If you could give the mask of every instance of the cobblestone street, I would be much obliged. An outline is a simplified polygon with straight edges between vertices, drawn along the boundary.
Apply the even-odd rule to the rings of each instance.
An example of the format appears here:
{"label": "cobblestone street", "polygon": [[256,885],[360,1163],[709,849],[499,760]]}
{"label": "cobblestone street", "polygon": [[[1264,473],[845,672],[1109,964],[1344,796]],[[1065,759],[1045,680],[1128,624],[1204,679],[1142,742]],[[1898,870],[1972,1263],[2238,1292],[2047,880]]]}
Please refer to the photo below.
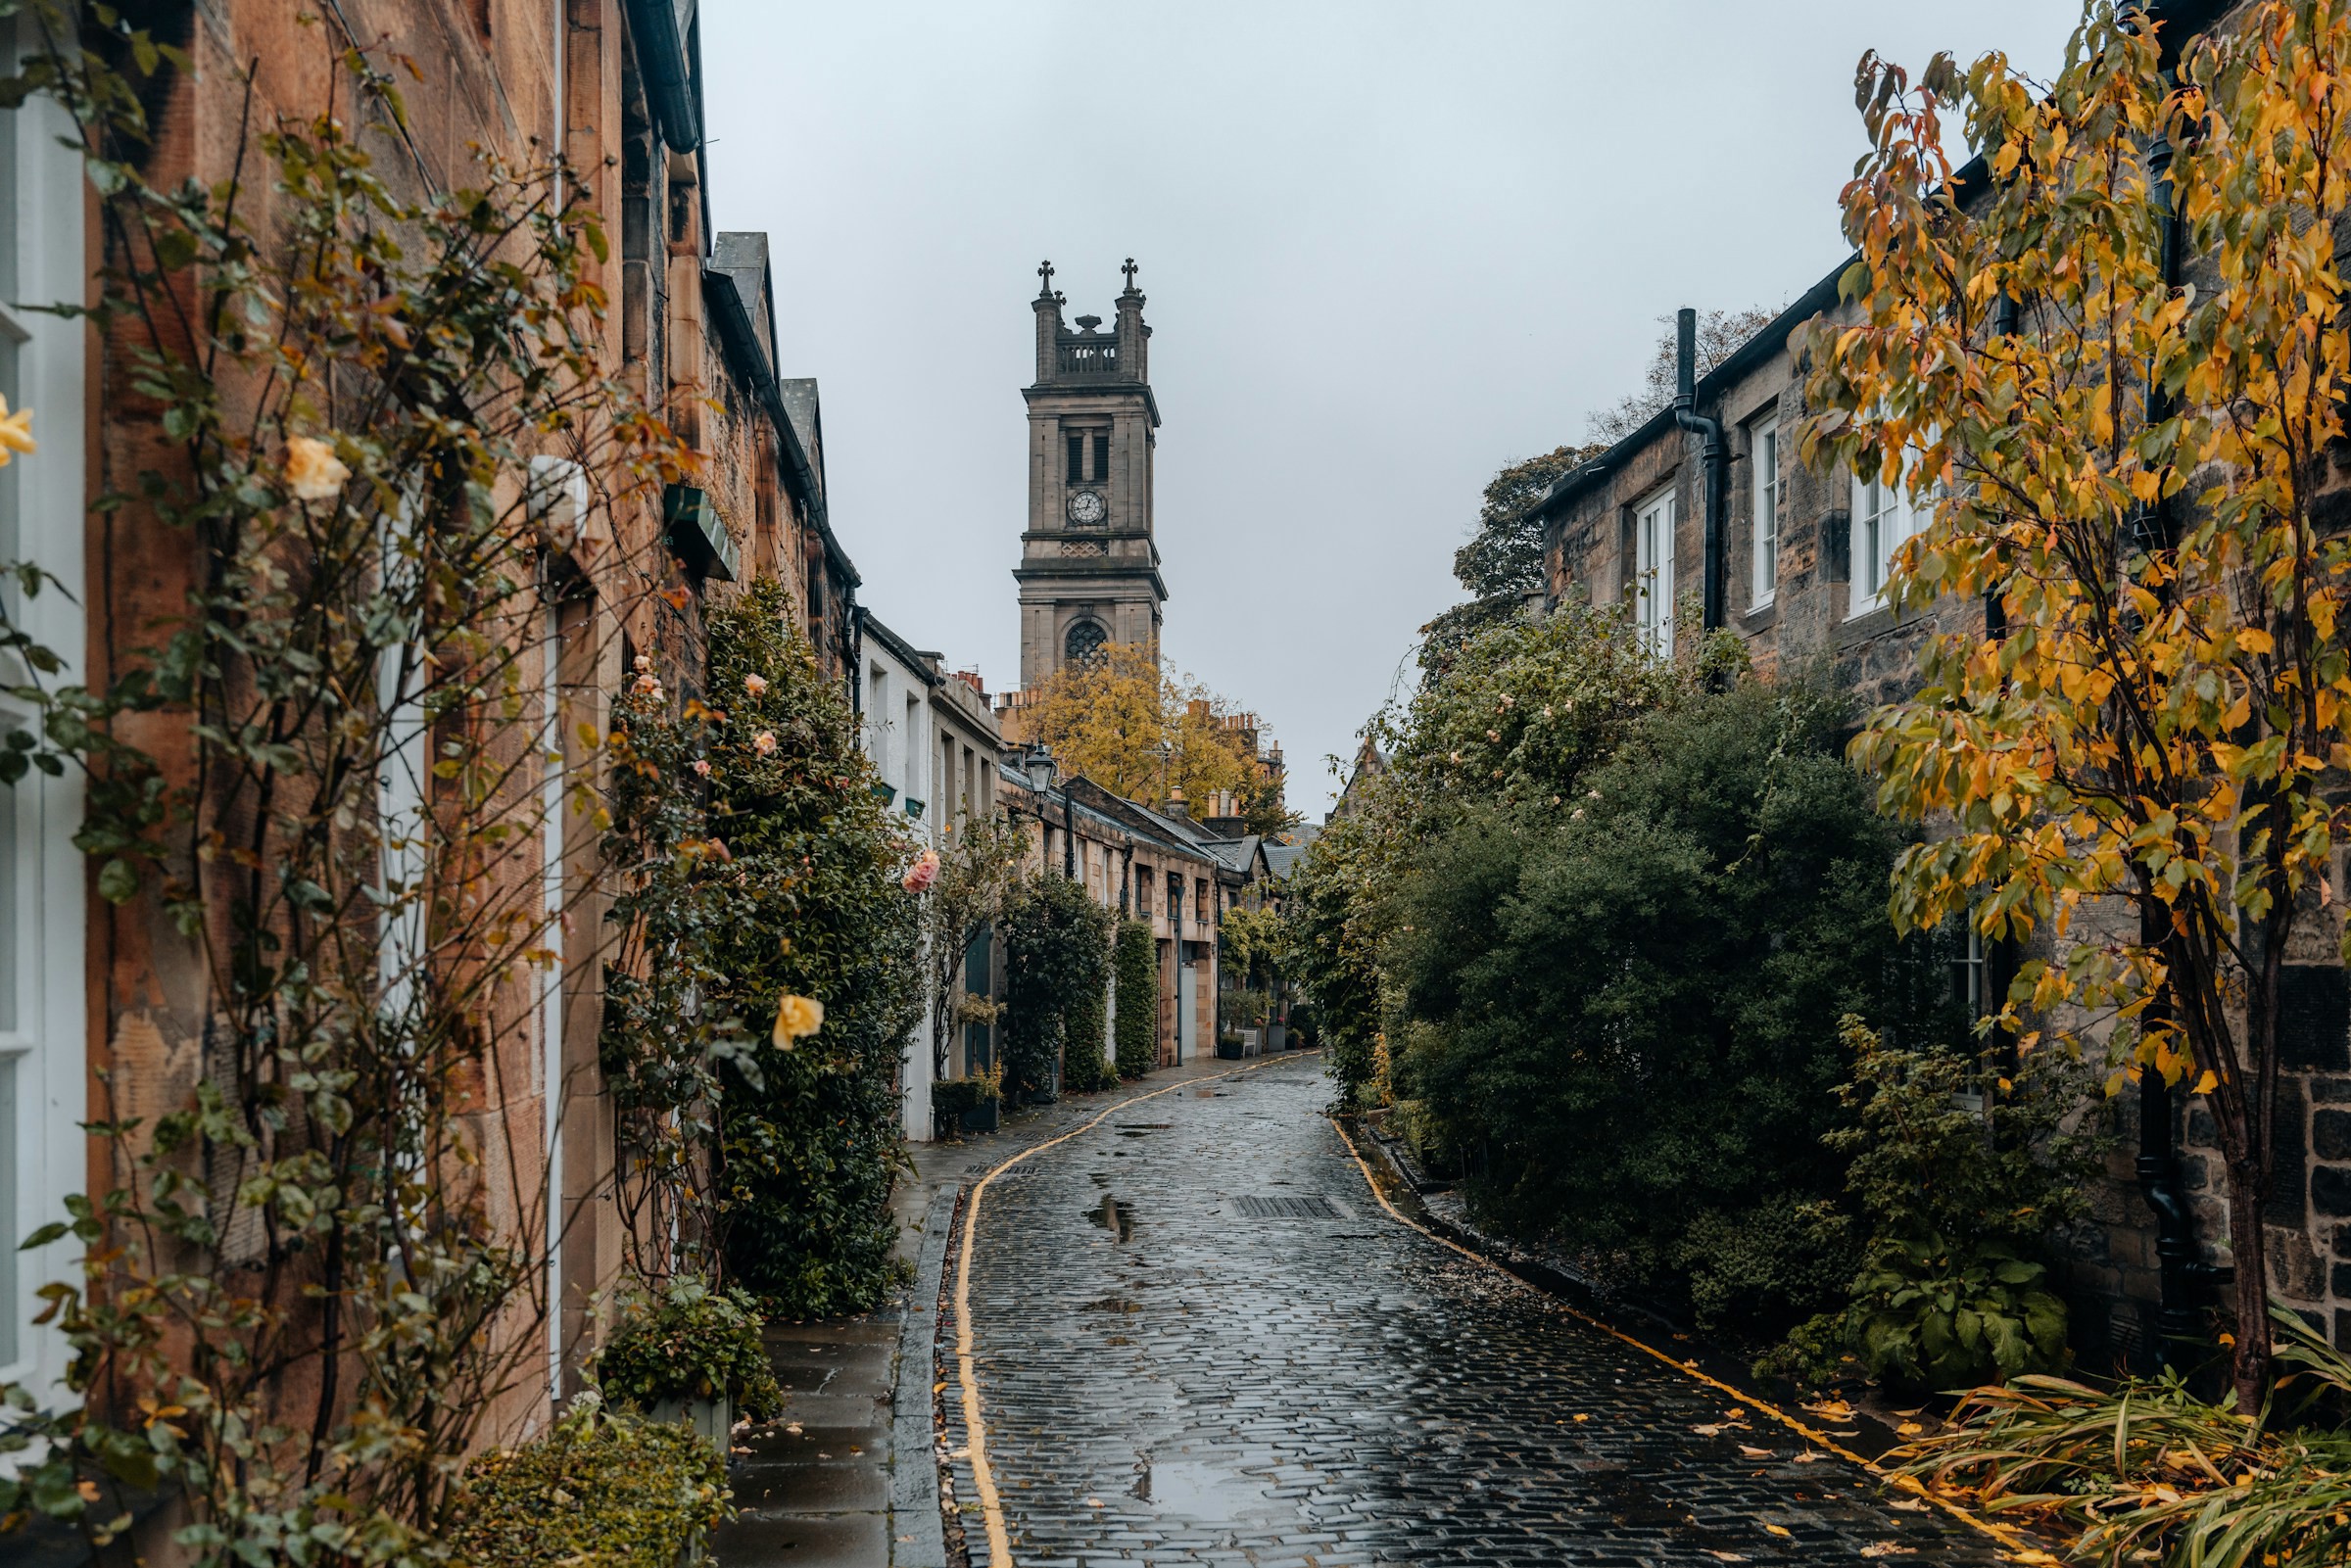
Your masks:
{"label": "cobblestone street", "polygon": [[[1331,1092],[1316,1059],[1184,1088],[1116,1111],[1097,1127],[1017,1165],[987,1190],[971,1263],[971,1306],[987,1449],[1017,1561],[1025,1565],[1096,1563],[1708,1565],[1731,1561],[1831,1563],[1909,1556],[1941,1564],[2003,1561],[1997,1545],[1940,1513],[1896,1509],[1874,1478],[1756,1417],[1725,1425],[1729,1400],[1565,1315],[1545,1296],[1400,1225],[1380,1209],[1322,1112]],[[951,1475],[973,1562],[988,1560],[955,1387],[952,1320],[939,1331]]]}

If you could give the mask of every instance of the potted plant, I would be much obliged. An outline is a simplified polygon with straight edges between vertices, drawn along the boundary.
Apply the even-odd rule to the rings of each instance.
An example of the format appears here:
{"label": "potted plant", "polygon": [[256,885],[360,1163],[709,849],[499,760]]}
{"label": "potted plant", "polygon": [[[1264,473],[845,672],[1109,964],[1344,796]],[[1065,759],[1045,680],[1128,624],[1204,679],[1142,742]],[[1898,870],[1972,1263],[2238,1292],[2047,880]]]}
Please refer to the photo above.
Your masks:
{"label": "potted plant", "polygon": [[454,1501],[449,1538],[458,1562],[547,1567],[592,1562],[607,1568],[667,1568],[705,1561],[708,1537],[729,1512],[725,1454],[681,1426],[653,1422],[606,1405],[595,1389],[582,1392],[547,1433],[511,1449],[490,1449],[468,1462]]}
{"label": "potted plant", "polygon": [[770,1420],[783,1411],[783,1397],[759,1335],[764,1321],[751,1297],[738,1289],[717,1290],[696,1276],[674,1278],[656,1294],[638,1288],[627,1295],[620,1322],[593,1359],[593,1372],[605,1399],[640,1409],[655,1422],[685,1423],[724,1451],[737,1409],[754,1421]]}
{"label": "potted plant", "polygon": [[1001,1093],[1001,1069],[993,1068],[969,1077],[935,1082],[932,1091],[935,1119],[939,1134],[991,1132],[997,1129]]}

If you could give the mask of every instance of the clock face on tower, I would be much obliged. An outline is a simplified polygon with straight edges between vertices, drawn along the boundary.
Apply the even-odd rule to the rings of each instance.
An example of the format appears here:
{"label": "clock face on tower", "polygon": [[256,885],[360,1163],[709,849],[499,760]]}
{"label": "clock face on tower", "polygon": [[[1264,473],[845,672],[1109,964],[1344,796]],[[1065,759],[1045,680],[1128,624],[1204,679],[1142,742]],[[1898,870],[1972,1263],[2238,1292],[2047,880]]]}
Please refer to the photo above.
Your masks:
{"label": "clock face on tower", "polygon": [[1070,519],[1074,522],[1086,525],[1098,524],[1105,519],[1107,508],[1104,499],[1097,492],[1080,490],[1070,498],[1067,508]]}

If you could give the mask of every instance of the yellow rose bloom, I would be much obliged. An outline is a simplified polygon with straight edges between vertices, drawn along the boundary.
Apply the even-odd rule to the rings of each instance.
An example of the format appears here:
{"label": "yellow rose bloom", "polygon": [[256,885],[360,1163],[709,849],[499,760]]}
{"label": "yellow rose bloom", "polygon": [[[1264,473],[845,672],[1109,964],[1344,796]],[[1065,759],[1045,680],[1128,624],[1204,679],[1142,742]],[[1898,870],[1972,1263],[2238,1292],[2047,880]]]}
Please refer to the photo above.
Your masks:
{"label": "yellow rose bloom", "polygon": [[820,1002],[812,998],[787,993],[780,997],[772,1037],[773,1044],[779,1049],[790,1050],[797,1039],[818,1033],[824,1019],[824,1008]]}
{"label": "yellow rose bloom", "polygon": [[305,436],[295,436],[288,439],[285,476],[291,493],[298,499],[305,501],[332,499],[351,476],[350,469],[337,457],[331,443]]}
{"label": "yellow rose bloom", "polygon": [[32,454],[37,449],[29,427],[32,414],[31,409],[22,409],[11,415],[5,397],[0,397],[0,467],[5,467],[12,459],[12,453]]}

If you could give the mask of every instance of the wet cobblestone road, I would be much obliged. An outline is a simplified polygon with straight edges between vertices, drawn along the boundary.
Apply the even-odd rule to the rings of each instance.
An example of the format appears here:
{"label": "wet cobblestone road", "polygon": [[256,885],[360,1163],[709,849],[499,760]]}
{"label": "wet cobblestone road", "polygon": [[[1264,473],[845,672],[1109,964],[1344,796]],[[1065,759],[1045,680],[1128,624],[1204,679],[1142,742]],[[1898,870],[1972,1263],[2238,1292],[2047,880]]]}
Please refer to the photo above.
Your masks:
{"label": "wet cobblestone road", "polygon": [[[982,1206],[970,1298],[990,1460],[1019,1564],[1403,1564],[1658,1565],[1900,1560],[1961,1565],[2004,1560],[1995,1544],[1940,1514],[1895,1510],[1872,1477],[1832,1456],[1800,1461],[1796,1435],[1751,1422],[1705,1437],[1692,1428],[1723,1422],[1728,1400],[1559,1312],[1544,1296],[1399,1225],[1380,1210],[1322,1112],[1331,1088],[1311,1058],[1143,1101],[996,1179]],[[974,1563],[988,1561],[968,1461],[950,1467]],[[953,1390],[952,1323],[942,1324],[948,1449],[966,1447]]]}

